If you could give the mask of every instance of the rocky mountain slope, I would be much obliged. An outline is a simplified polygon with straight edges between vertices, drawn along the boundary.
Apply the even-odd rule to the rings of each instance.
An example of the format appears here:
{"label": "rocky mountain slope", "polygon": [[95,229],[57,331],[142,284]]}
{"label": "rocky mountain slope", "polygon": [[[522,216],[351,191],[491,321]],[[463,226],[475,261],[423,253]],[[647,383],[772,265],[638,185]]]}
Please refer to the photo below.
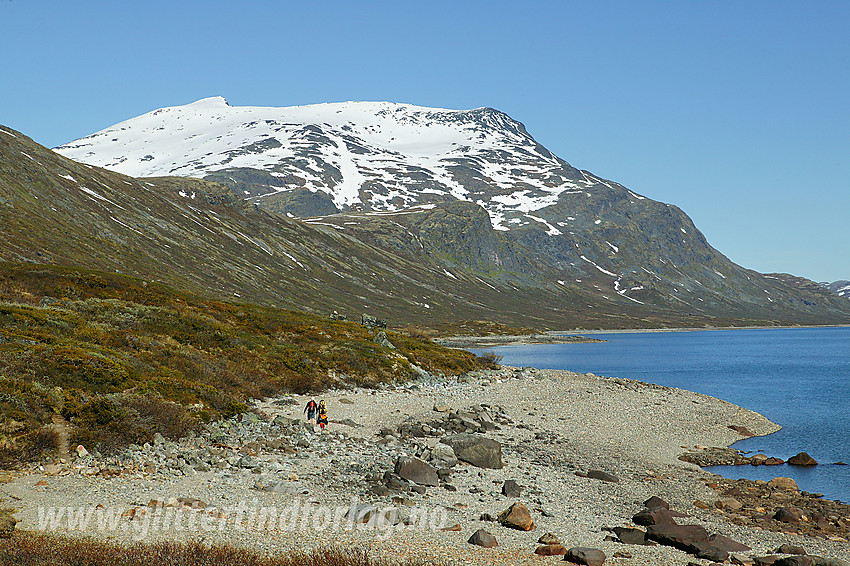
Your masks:
{"label": "rocky mountain slope", "polygon": [[285,216],[298,217],[419,263],[432,264],[449,279],[469,270],[480,293],[496,281],[509,284],[511,289],[542,288],[556,295],[562,290],[593,296],[594,302],[624,303],[672,312],[692,321],[714,317],[784,321],[847,320],[848,306],[804,280],[763,275],[736,265],[712,247],[685,213],[676,207],[643,197],[614,182],[573,167],[533,140],[522,124],[491,108],[456,111],[389,103],[354,102],[283,108],[231,107],[219,96],[183,106],[160,109],[59,147],[56,151],[78,160],[133,175],[183,175],[219,181],[238,197]]}
{"label": "rocky mountain slope", "polygon": [[[365,311],[399,324],[433,327],[447,322],[486,319],[535,328],[698,326],[705,325],[842,322],[850,318],[845,301],[822,289],[801,289],[799,284],[770,278],[739,268],[712,250],[680,210],[601,184],[579,203],[595,202],[605,210],[605,222],[585,224],[601,240],[586,233],[549,235],[536,224],[499,231],[484,207],[457,198],[396,211],[350,211],[299,220],[272,213],[234,196],[233,188],[205,180],[182,177],[137,179],[67,159],[4,127],[0,132],[2,200],[0,204],[0,260],[78,266],[133,275],[216,296],[326,313],[336,310],[354,317]],[[681,245],[672,250],[664,247],[672,232],[638,213],[642,210],[663,210],[668,225],[685,227],[701,256]],[[646,257],[646,269],[626,272],[627,258]],[[618,237],[630,234],[646,243],[626,247]]]}
{"label": "rocky mountain slope", "polygon": [[823,284],[826,288],[842,297],[846,297],[850,298],[850,281],[845,280],[842,280],[831,283]]}

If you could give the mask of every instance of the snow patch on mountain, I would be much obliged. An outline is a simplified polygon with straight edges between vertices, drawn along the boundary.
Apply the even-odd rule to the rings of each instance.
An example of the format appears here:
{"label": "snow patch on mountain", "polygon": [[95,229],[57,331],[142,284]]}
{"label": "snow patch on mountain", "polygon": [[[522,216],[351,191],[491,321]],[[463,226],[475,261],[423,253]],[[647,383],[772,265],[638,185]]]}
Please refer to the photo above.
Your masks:
{"label": "snow patch on mountain", "polygon": [[[613,186],[607,181],[577,170],[538,144],[526,131],[522,124],[493,109],[448,110],[385,102],[343,102],[279,108],[230,106],[223,97],[210,97],[185,105],[158,109],[56,148],[57,152],[72,159],[138,177],[171,175],[201,177],[219,174],[236,184],[240,175],[251,175],[252,191],[246,191],[246,198],[255,199],[298,188],[326,192],[340,210],[395,211],[417,205],[456,199],[476,201],[487,209],[496,230],[509,230],[511,219],[556,204],[562,194],[584,194],[597,185]],[[547,233],[560,234],[559,230],[547,222]]]}

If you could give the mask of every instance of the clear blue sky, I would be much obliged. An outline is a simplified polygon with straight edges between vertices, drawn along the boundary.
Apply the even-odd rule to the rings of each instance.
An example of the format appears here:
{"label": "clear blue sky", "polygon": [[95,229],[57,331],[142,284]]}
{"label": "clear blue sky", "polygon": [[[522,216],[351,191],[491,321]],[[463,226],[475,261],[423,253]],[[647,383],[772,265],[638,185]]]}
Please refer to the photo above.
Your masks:
{"label": "clear blue sky", "polygon": [[383,100],[457,109],[492,106],[523,122],[536,139],[575,166],[620,182],[639,193],[683,208],[716,248],[747,268],[788,272],[822,281],[850,278],[850,40],[850,1],[814,2],[758,1],[594,2],[386,2],[182,1],[154,2],[0,0],[0,122],[52,147],[156,108],[221,94],[233,105],[283,106],[346,100]]}

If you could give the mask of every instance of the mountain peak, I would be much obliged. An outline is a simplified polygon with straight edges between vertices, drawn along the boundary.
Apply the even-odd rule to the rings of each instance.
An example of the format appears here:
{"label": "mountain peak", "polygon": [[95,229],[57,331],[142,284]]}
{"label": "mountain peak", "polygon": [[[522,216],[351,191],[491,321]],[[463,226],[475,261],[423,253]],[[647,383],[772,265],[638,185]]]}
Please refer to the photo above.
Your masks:
{"label": "mountain peak", "polygon": [[220,96],[214,96],[212,97],[204,98],[191,103],[185,106],[197,108],[201,107],[206,108],[213,108],[230,107],[230,105],[224,97]]}

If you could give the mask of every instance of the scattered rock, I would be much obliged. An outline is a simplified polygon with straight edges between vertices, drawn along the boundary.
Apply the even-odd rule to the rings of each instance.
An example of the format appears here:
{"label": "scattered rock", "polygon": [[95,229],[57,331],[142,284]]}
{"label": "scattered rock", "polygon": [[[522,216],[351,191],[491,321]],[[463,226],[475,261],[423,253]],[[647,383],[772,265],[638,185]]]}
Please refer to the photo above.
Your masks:
{"label": "scattered rock", "polygon": [[715,503],[715,507],[722,510],[733,511],[740,510],[743,506],[741,502],[734,498],[730,497],[724,497],[719,500]]}
{"label": "scattered rock", "polygon": [[565,556],[565,560],[578,564],[589,566],[601,566],[605,563],[606,556],[604,552],[598,549],[583,547],[573,547],[568,550]]}
{"label": "scattered rock", "polygon": [[793,479],[786,477],[776,477],[771,480],[767,483],[768,487],[776,489],[792,491],[799,491],[798,485]]}
{"label": "scattered rock", "polygon": [[652,543],[646,539],[646,533],[642,529],[623,527],[616,527],[610,530],[616,535],[618,541],[624,544],[639,545],[650,545]]}
{"label": "scattered rock", "polygon": [[745,427],[738,425],[730,425],[727,427],[737,432],[742,436],[751,437],[756,435]]}
{"label": "scattered rock", "polygon": [[90,454],[87,449],[83,446],[79,445],[76,447],[76,451],[79,458],[84,458],[90,455]]}
{"label": "scattered rock", "polygon": [[618,477],[603,471],[597,470],[589,470],[585,472],[576,471],[574,474],[580,477],[584,477],[603,481],[608,482],[616,483],[620,481]]}
{"label": "scattered rock", "polygon": [[358,504],[352,506],[346,513],[345,517],[346,519],[355,523],[367,523],[377,514],[378,510],[374,505],[368,504]]}
{"label": "scattered rock", "polygon": [[504,482],[502,489],[502,494],[508,497],[517,498],[521,496],[522,488],[515,480],[509,479]]}
{"label": "scattered rock", "polygon": [[779,559],[773,562],[773,566],[816,566],[816,562],[814,558],[810,556],[787,556]]}
{"label": "scattered rock", "polygon": [[653,496],[644,502],[644,506],[649,509],[658,508],[663,508],[669,510],[670,506],[668,502],[661,498],[656,496]]}
{"label": "scattered rock", "polygon": [[805,452],[801,452],[796,455],[789,458],[787,462],[789,465],[802,466],[813,466],[817,465],[817,461]]}
{"label": "scattered rock", "polygon": [[551,532],[547,532],[538,539],[537,543],[544,545],[558,545],[562,544],[559,538],[552,533]]}
{"label": "scattered rock", "polygon": [[672,546],[691,553],[695,547],[695,542],[708,542],[708,533],[702,526],[696,525],[656,524],[648,527],[646,535],[647,538],[668,546]]}
{"label": "scattered rock", "polygon": [[396,460],[395,469],[395,473],[402,478],[415,483],[421,486],[435,486],[439,485],[439,479],[435,468],[421,459],[401,456]]}
{"label": "scattered rock", "polygon": [[516,502],[507,509],[500,513],[497,519],[500,524],[506,527],[524,531],[528,531],[532,530],[536,527],[528,509],[522,502]]}
{"label": "scattered rock", "polygon": [[806,555],[807,553],[802,547],[795,545],[786,543],[783,544],[773,551],[774,554]]}
{"label": "scattered rock", "polygon": [[541,556],[548,556],[565,555],[567,551],[565,547],[559,544],[551,544],[549,545],[544,545],[540,546],[535,549],[534,553]]}
{"label": "scattered rock", "polygon": [[672,513],[669,510],[662,507],[651,508],[653,509],[646,508],[635,514],[632,519],[635,524],[645,526],[667,524],[675,524],[675,520]]}
{"label": "scattered rock", "polygon": [[456,465],[458,461],[458,459],[452,447],[446,444],[439,443],[431,449],[429,459],[437,468],[450,468]]}
{"label": "scattered rock", "polygon": [[442,442],[452,447],[458,459],[480,468],[499,469],[504,467],[501,444],[496,440],[471,434],[458,434],[441,438]]}
{"label": "scattered rock", "polygon": [[780,507],[773,516],[775,520],[786,523],[798,523],[802,519],[803,513],[801,509],[794,507]]}
{"label": "scattered rock", "polygon": [[468,539],[468,543],[486,548],[492,548],[498,546],[498,542],[494,535],[483,529],[479,529]]}

